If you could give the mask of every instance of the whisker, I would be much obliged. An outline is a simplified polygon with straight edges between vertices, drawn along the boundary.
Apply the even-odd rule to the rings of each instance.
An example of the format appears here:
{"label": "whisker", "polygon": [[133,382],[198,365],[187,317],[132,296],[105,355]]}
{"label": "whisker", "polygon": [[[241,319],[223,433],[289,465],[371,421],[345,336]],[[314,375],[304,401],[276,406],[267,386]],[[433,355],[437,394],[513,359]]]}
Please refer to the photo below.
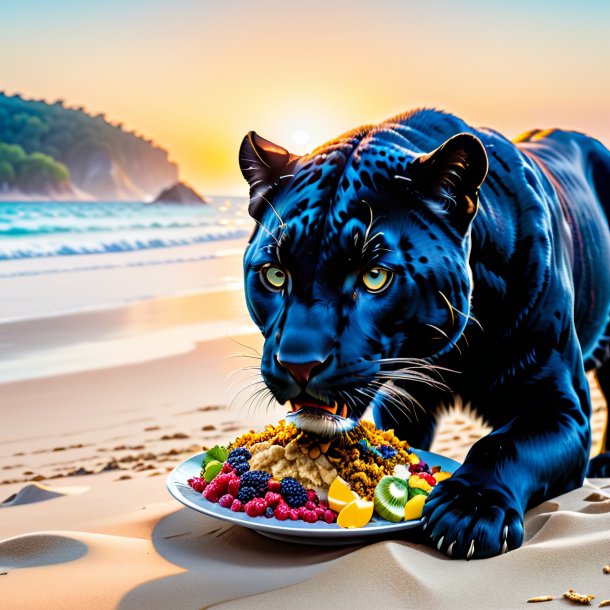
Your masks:
{"label": "whisker", "polygon": [[403,358],[383,358],[375,361],[376,363],[389,364],[407,364],[416,363],[416,365],[408,368],[407,370],[428,370],[439,375],[438,371],[442,371],[459,374],[459,371],[438,365],[432,364],[423,359]]}
{"label": "whisker", "polygon": [[[407,390],[402,387],[396,386],[390,382],[392,381],[382,384],[378,381],[380,392],[385,393],[392,392],[399,395],[401,398],[405,398],[413,408],[418,407],[425,413],[425,409]],[[413,414],[417,417],[416,412],[413,410]]]}
{"label": "whisker", "polygon": [[261,353],[255,348],[251,346],[245,345],[247,344],[242,343],[233,337],[229,337],[230,340],[242,347],[250,350],[260,357],[262,357]]}
{"label": "whisker", "polygon": [[465,313],[456,308],[442,292],[438,291],[448,304],[451,309],[465,318],[471,320],[478,325],[481,331],[485,332],[480,322],[473,316]]}
{"label": "whisker", "polygon": [[258,196],[260,196],[270,207],[277,217],[280,223],[280,227],[286,226],[283,220],[272,204],[261,192]]}
{"label": "whisker", "polygon": [[[438,327],[431,324],[427,324],[425,325],[435,330],[445,337],[448,340],[449,344],[453,345],[458,351],[460,354],[460,356],[464,356],[460,348],[457,343],[457,342],[452,341],[448,335],[441,329]],[[459,337],[458,340],[459,342]]]}
{"label": "whisker", "polygon": [[274,234],[269,231],[261,222],[256,219],[253,219],[258,226],[262,229],[274,240],[277,245],[278,247],[279,245],[279,241]]}
{"label": "whisker", "polygon": [[404,398],[409,401],[412,407],[414,406],[410,396],[407,392],[403,392],[398,388],[387,383],[383,384],[377,381],[372,382],[373,387],[377,388],[376,394],[380,394],[385,397],[381,404],[397,423],[399,423],[393,412],[389,407],[391,406],[395,407],[398,412],[403,414],[407,419],[409,421],[413,421],[412,414],[417,419],[415,412],[407,410],[407,406],[402,399]]}

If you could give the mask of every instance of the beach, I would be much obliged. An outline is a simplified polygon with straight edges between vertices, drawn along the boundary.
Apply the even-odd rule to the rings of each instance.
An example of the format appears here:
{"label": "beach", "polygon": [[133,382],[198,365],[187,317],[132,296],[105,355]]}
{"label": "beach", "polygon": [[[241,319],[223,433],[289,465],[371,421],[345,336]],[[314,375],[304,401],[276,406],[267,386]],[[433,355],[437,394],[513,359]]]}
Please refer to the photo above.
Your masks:
{"label": "beach", "polygon": [[[0,366],[0,608],[308,608],[312,605],[361,608],[392,604],[400,608],[516,608],[535,595],[560,595],[569,588],[610,599],[610,577],[601,571],[610,560],[610,480],[590,480],[584,487],[532,509],[527,516],[524,547],[501,557],[474,562],[452,561],[410,536],[350,546],[308,546],[267,539],[252,531],[204,516],[181,505],[169,495],[164,482],[170,470],[191,455],[282,418],[285,412],[278,404],[253,408],[249,397],[257,380],[255,369],[238,369],[254,365],[263,340],[247,314],[241,285],[241,256],[247,237],[230,237],[217,241],[119,253],[104,253],[5,261],[0,269],[0,288],[6,296],[0,310],[3,357]],[[483,424],[457,408],[444,415],[432,451],[462,461],[471,444],[486,431]],[[591,376],[594,408],[594,441],[599,444],[605,420],[605,403]]]}

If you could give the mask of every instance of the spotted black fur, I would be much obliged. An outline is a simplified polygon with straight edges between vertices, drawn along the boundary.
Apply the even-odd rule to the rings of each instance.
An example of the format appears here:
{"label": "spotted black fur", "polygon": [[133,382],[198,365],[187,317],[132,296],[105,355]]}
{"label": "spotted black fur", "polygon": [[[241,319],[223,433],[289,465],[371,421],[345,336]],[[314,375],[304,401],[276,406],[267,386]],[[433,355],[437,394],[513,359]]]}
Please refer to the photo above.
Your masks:
{"label": "spotted black fur", "polygon": [[[245,286],[250,313],[266,338],[261,368],[266,384],[279,402],[313,400],[321,404],[345,404],[350,409],[340,417],[309,408],[299,425],[330,434],[351,426],[371,404],[379,426],[392,427],[415,447],[430,447],[439,406],[459,394],[487,420],[494,430],[474,445],[456,475],[436,487],[425,506],[423,519],[431,542],[450,557],[488,557],[521,545],[526,508],[579,486],[585,476],[590,448],[590,396],[584,369],[595,367],[605,396],[610,396],[610,152],[595,140],[579,133],[556,130],[529,132],[513,143],[490,129],[474,129],[455,116],[432,110],[419,110],[352,131],[300,158],[250,132],[239,153],[242,171],[251,186],[250,212],[257,224],[245,254]],[[372,293],[363,283],[365,272],[378,268],[387,270],[392,280],[381,293]],[[282,289],[272,292],[260,278],[269,265],[286,275]],[[606,452],[592,462],[590,474],[608,475],[610,461]]]}

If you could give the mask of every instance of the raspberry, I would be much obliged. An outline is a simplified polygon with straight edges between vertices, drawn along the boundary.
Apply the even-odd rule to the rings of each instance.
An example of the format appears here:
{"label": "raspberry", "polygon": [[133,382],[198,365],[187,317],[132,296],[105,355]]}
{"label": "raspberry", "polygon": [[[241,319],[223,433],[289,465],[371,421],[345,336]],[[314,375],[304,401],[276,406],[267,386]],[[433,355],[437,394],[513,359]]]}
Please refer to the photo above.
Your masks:
{"label": "raspberry", "polygon": [[230,508],[235,499],[233,495],[229,494],[225,494],[220,498],[219,502],[218,502],[221,507],[226,508]]}
{"label": "raspberry", "polygon": [[308,509],[305,508],[305,506],[300,506],[297,510],[298,517],[302,519],[305,513]]}
{"label": "raspberry", "polygon": [[247,515],[251,517],[257,517],[263,515],[267,507],[266,501],[262,498],[256,497],[246,503],[244,509]]}
{"label": "raspberry", "polygon": [[280,482],[281,492],[284,499],[291,508],[297,508],[303,506],[307,500],[307,493],[301,484],[295,479],[291,477],[286,477]]}
{"label": "raspberry", "polygon": [[220,474],[216,476],[213,480],[213,484],[217,486],[222,491],[223,495],[227,492],[228,485],[229,481],[233,479],[234,475],[231,473],[223,473],[225,474]]}
{"label": "raspberry", "polygon": [[310,489],[306,490],[307,496],[307,500],[311,502],[317,503],[319,502],[319,498],[317,494],[314,490]]}
{"label": "raspberry", "polygon": [[207,485],[203,493],[204,497],[210,501],[215,503],[219,501],[221,497],[227,493],[229,481],[234,478],[234,474],[219,474]]}
{"label": "raspberry", "polygon": [[274,515],[278,520],[283,521],[289,518],[291,509],[285,504],[281,503],[276,507],[274,511]]}
{"label": "raspberry", "polygon": [[305,504],[305,508],[309,510],[315,510],[317,506],[316,507],[316,503],[310,500],[308,500]]}
{"label": "raspberry", "polygon": [[281,488],[280,483],[278,480],[271,478],[268,482],[267,487],[268,485],[268,490],[273,492],[276,493],[280,493]]}
{"label": "raspberry", "polygon": [[295,521],[299,519],[299,515],[298,510],[293,508],[294,509],[290,509],[290,511],[289,516],[291,520]]}
{"label": "raspberry", "polygon": [[224,492],[217,486],[212,484],[208,484],[203,493],[204,497],[211,502],[217,503],[224,494]]}
{"label": "raspberry", "polygon": [[187,484],[195,491],[201,493],[205,490],[206,485],[207,485],[203,478],[196,477],[194,478],[188,479]]}
{"label": "raspberry", "polygon": [[257,497],[257,492],[253,487],[244,486],[242,481],[242,483],[239,490],[237,496],[240,501],[244,504]]}
{"label": "raspberry", "polygon": [[273,508],[277,507],[282,501],[282,497],[280,494],[269,491],[265,494],[265,500],[267,501],[268,505],[272,507]]}
{"label": "raspberry", "polygon": [[329,508],[328,502],[321,500],[319,503],[319,505],[320,507],[325,509],[325,510]]}
{"label": "raspberry", "polygon": [[241,501],[237,499],[235,499],[231,505],[230,507],[231,511],[236,512],[242,512],[244,509],[243,505]]}
{"label": "raspberry", "polygon": [[235,497],[236,497],[240,488],[240,480],[237,476],[237,478],[231,480],[228,485],[227,492]]}
{"label": "raspberry", "polygon": [[326,510],[323,517],[325,522],[331,524],[335,522],[336,518],[336,513],[329,509],[327,510]]}
{"label": "raspberry", "polygon": [[322,518],[324,515],[326,511],[327,510],[319,506],[315,508],[315,512],[318,517],[318,518]]}
{"label": "raspberry", "polygon": [[257,491],[257,495],[261,497],[264,496],[268,488],[268,480],[272,477],[269,473],[259,470],[251,471],[244,473],[241,477],[241,485],[244,486],[253,488]]}
{"label": "raspberry", "polygon": [[305,510],[303,515],[302,517],[303,521],[307,522],[308,523],[314,523],[318,521],[318,516],[315,511],[311,510]]}
{"label": "raspberry", "polygon": [[264,518],[270,518],[274,517],[274,509],[268,506],[265,510],[264,516],[266,517]]}
{"label": "raspberry", "polygon": [[437,482],[435,478],[430,474],[426,472],[420,472],[419,474],[420,478],[425,480],[429,485],[434,486],[435,486]]}
{"label": "raspberry", "polygon": [[222,467],[220,472],[224,474],[233,472],[233,466],[228,462],[224,462]]}
{"label": "raspberry", "polygon": [[250,452],[244,447],[240,447],[234,449],[230,451],[228,455],[228,459],[240,457],[248,461],[252,456]]}

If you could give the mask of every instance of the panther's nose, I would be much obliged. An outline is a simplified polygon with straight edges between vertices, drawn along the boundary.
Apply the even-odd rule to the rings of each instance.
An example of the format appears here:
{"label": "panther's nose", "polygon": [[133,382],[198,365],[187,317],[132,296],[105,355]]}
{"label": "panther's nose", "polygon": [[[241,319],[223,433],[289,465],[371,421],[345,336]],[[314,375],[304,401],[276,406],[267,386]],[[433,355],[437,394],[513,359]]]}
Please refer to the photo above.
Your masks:
{"label": "panther's nose", "polygon": [[305,387],[309,381],[312,374],[313,369],[321,365],[323,363],[319,361],[313,361],[301,363],[282,361],[278,359],[277,362],[284,368],[288,370],[291,375],[300,386]]}

